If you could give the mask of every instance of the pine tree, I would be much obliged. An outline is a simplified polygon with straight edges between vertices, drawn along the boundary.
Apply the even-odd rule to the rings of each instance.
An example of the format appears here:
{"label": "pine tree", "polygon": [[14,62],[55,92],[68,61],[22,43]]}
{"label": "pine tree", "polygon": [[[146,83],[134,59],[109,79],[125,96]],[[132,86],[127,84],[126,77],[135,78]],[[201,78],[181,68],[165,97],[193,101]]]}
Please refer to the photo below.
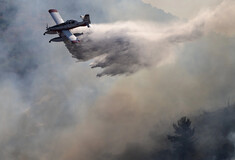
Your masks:
{"label": "pine tree", "polygon": [[193,139],[195,129],[191,127],[191,121],[187,117],[183,117],[179,120],[178,120],[177,124],[173,124],[173,128],[175,129],[174,133],[176,134],[174,135],[168,135],[168,139],[171,143],[172,142],[174,150],[173,153],[175,159],[184,160],[193,159],[194,149],[194,137]]}

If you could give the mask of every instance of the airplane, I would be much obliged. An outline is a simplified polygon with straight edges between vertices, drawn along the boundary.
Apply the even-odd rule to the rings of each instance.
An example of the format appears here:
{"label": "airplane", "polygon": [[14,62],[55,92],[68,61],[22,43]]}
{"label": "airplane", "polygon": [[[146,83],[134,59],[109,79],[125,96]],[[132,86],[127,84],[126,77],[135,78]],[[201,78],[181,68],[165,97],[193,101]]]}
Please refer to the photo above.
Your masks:
{"label": "airplane", "polygon": [[44,35],[49,34],[59,34],[59,37],[56,37],[50,40],[49,43],[54,42],[62,42],[66,38],[73,43],[77,43],[81,41],[77,38],[83,34],[84,33],[73,33],[72,34],[71,29],[83,26],[87,26],[89,29],[91,21],[90,20],[89,14],[87,14],[84,16],[79,16],[81,17],[83,21],[81,22],[79,22],[75,20],[68,20],[64,22],[64,21],[57,10],[55,9],[51,9],[47,12],[49,12],[56,24],[55,26],[49,27],[47,25],[46,31],[44,34]]}

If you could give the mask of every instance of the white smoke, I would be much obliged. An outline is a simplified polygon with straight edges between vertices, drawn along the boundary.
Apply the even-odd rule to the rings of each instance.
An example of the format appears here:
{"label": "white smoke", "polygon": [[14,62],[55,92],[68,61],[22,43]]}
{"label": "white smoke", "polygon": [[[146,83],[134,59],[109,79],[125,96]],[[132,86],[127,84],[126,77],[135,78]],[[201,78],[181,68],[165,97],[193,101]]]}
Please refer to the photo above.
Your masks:
{"label": "white smoke", "polygon": [[199,14],[197,17],[187,22],[174,22],[166,25],[143,21],[127,22],[120,22],[109,24],[94,24],[92,29],[87,32],[82,40],[82,43],[77,46],[72,46],[67,41],[66,45],[70,52],[78,59],[84,61],[89,60],[96,57],[91,64],[92,69],[98,67],[103,68],[103,71],[96,76],[108,75],[129,74],[133,73],[145,67],[157,66],[170,57],[174,56],[177,48],[182,44],[198,39],[204,35],[215,32],[232,36],[235,32],[235,20],[231,19],[229,15],[235,14],[233,8],[235,8],[235,2],[230,0],[226,0],[218,6],[215,10],[209,10]]}

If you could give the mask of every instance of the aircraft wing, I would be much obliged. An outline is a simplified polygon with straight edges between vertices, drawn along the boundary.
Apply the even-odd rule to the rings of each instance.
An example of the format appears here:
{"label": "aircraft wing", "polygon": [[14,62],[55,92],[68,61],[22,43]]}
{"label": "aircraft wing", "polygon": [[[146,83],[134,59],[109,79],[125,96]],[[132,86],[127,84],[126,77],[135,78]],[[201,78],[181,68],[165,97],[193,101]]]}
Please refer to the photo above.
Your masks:
{"label": "aircraft wing", "polygon": [[64,21],[57,10],[55,9],[51,9],[48,11],[57,25],[58,24],[64,23]]}
{"label": "aircraft wing", "polygon": [[72,33],[71,32],[70,30],[62,30],[63,34],[73,43],[75,43],[80,42],[78,38]]}
{"label": "aircraft wing", "polygon": [[[57,10],[55,9],[51,9],[48,11],[57,25],[58,24],[64,23],[64,21]],[[70,30],[62,30],[62,32],[72,43],[76,43],[80,41],[79,40],[73,33],[72,34]]]}

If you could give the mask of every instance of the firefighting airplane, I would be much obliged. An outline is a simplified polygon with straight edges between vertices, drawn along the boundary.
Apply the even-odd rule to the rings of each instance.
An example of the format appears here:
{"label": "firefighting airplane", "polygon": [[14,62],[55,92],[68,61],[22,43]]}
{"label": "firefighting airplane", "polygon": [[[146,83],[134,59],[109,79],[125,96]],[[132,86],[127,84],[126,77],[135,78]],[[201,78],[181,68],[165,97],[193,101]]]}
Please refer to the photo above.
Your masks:
{"label": "firefighting airplane", "polygon": [[84,33],[72,33],[70,29],[77,28],[75,27],[85,26],[90,27],[89,23],[90,25],[90,22],[91,24],[89,14],[84,15],[86,16],[81,16],[81,17],[83,21],[81,22],[79,22],[75,20],[67,20],[65,23],[64,21],[57,10],[55,9],[51,9],[48,11],[54,20],[56,24],[55,26],[49,27],[47,25],[46,32],[43,34],[59,34],[59,37],[54,38],[49,41],[49,43],[52,42],[60,42],[64,41],[64,38],[67,37],[67,39],[71,41],[73,43],[77,43],[81,41],[78,38],[78,36],[82,35]]}

